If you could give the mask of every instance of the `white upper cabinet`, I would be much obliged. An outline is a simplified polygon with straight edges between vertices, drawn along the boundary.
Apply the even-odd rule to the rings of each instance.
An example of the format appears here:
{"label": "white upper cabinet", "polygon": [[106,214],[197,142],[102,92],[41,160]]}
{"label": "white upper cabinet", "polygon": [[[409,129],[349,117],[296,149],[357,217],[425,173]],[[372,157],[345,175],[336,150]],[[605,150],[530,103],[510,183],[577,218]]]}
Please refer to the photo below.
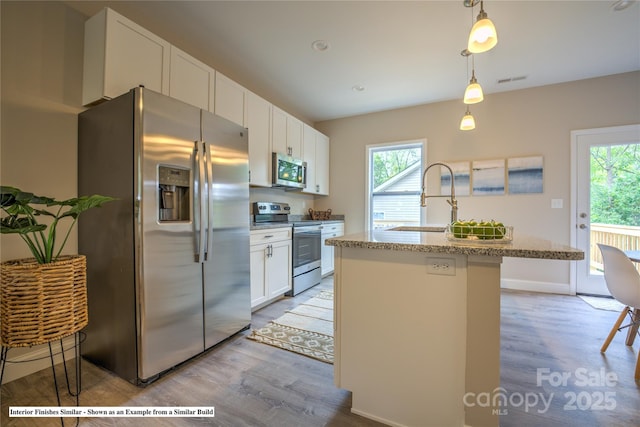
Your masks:
{"label": "white upper cabinet", "polygon": [[245,105],[246,89],[242,86],[220,73],[216,71],[215,86],[215,100],[214,113],[218,115],[234,122],[242,126],[246,126],[244,117],[245,111]]}
{"label": "white upper cabinet", "polygon": [[249,130],[248,136],[249,154],[250,184],[254,186],[258,186],[271,187],[271,118],[272,104],[252,92],[247,91],[246,106],[246,126]]}
{"label": "white upper cabinet", "polygon": [[287,114],[287,154],[295,158],[302,158],[303,131],[303,122],[293,116]]}
{"label": "white upper cabinet", "polygon": [[125,93],[135,87],[142,85],[147,88],[168,95],[169,87],[170,44],[157,36],[110,9],[106,8],[85,22],[84,61],[83,92],[83,105],[88,105],[103,99],[110,99]]}
{"label": "white upper cabinet", "polygon": [[105,8],[85,22],[83,105],[88,105],[119,96],[140,85],[216,114],[249,129],[249,147],[250,185],[271,187],[272,152],[276,152],[288,155],[298,159],[303,158],[308,164],[306,193],[328,195],[329,139],[300,120],[249,91],[241,85],[109,8]]}
{"label": "white upper cabinet", "polygon": [[215,70],[184,52],[174,46],[171,46],[169,85],[169,96],[198,107],[205,110],[213,111],[214,102],[215,78]]}
{"label": "white upper cabinet", "polygon": [[272,151],[298,158],[302,158],[303,130],[303,122],[274,105],[272,112]]}
{"label": "white upper cabinet", "polygon": [[272,152],[287,154],[287,113],[274,105],[272,108],[272,125],[271,129],[272,135],[271,142],[272,148]]}
{"label": "white upper cabinet", "polygon": [[302,159],[307,163],[306,176],[306,186],[301,192],[315,194],[317,189],[316,186],[316,182],[315,178],[316,174],[315,170],[316,156],[315,149],[316,151],[316,130],[304,123],[303,130],[303,154]]}
{"label": "white upper cabinet", "polygon": [[330,140],[328,136],[316,131],[315,162],[315,176],[316,194],[325,195],[329,195],[329,166],[330,162],[329,158],[330,152]]}
{"label": "white upper cabinet", "polygon": [[329,138],[308,125],[304,125],[303,152],[303,160],[307,162],[307,186],[302,192],[319,195],[329,195]]}

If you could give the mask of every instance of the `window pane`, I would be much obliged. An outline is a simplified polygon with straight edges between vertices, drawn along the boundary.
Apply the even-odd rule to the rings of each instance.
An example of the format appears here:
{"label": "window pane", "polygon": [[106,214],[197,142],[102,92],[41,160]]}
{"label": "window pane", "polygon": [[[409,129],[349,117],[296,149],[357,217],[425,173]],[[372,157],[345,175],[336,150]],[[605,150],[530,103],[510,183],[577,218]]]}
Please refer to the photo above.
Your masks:
{"label": "window pane", "polygon": [[394,226],[420,226],[420,195],[411,194],[409,195],[373,195],[372,200],[372,208],[373,212],[372,216],[373,228],[382,228]]}
{"label": "window pane", "polygon": [[421,222],[420,194],[421,190],[422,156],[422,143],[416,144],[391,144],[387,146],[379,146],[370,150],[369,167],[371,188],[369,189],[370,221],[369,228],[374,229],[395,226],[419,226]]}
{"label": "window pane", "polygon": [[379,186],[383,188],[397,181],[400,176],[413,166],[419,169],[421,164],[421,147],[414,146],[410,147],[405,146],[402,148],[395,149],[387,148],[380,148],[373,150],[372,154],[373,158],[373,182],[374,192],[386,190],[378,190]]}

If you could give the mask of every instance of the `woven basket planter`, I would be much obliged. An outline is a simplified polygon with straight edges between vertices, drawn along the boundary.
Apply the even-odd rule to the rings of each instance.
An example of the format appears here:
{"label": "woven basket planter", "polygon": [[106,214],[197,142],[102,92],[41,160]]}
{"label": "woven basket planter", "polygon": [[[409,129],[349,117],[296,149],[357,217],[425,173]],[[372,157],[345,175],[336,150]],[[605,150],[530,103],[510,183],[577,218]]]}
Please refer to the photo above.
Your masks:
{"label": "woven basket planter", "polygon": [[46,343],[72,335],[88,324],[86,277],[86,258],[82,255],[75,256],[61,256],[55,263],[39,264],[33,258],[8,261],[1,264],[0,300],[0,341],[4,347],[26,347]]}

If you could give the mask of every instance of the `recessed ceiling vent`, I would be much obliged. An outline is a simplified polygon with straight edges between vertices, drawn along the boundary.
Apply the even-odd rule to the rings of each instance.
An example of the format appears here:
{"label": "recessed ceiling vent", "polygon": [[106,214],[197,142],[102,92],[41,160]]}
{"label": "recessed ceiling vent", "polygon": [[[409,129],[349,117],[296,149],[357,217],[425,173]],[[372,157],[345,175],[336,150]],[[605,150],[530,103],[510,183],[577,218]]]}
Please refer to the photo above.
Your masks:
{"label": "recessed ceiling vent", "polygon": [[514,77],[510,77],[497,80],[497,83],[500,84],[511,82],[513,82],[523,80],[527,78],[527,76],[518,76]]}

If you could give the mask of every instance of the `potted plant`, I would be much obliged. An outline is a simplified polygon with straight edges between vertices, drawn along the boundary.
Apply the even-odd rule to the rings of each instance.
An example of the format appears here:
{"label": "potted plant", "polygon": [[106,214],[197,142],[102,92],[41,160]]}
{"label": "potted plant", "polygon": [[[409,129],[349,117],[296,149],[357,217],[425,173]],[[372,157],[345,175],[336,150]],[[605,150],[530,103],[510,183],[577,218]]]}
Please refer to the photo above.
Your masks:
{"label": "potted plant", "polygon": [[[115,199],[107,196],[93,195],[59,201],[49,197],[37,196],[14,187],[0,186],[0,207],[4,215],[0,221],[1,234],[18,234],[27,245],[34,258],[6,261],[1,264],[0,337],[3,346],[11,347],[28,346],[49,342],[75,333],[88,323],[86,288],[86,258],[82,255],[60,255],[80,214],[92,208],[100,206]],[[70,222],[62,239],[58,240],[58,227],[66,218]],[[41,217],[51,219],[49,224],[38,222]]]}

